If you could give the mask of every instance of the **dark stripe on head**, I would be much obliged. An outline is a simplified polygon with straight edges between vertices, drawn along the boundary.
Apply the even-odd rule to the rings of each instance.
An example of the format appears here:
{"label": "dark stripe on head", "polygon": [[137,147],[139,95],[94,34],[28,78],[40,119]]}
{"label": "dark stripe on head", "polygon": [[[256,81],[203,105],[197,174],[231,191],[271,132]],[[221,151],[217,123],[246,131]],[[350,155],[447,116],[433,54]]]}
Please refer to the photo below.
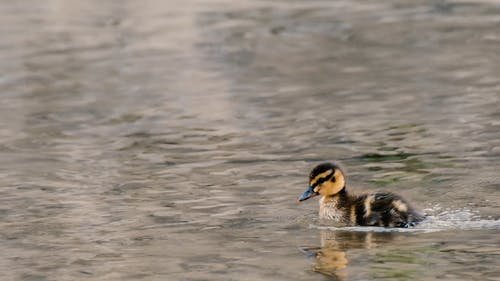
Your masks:
{"label": "dark stripe on head", "polygon": [[[332,173],[325,177],[321,178],[315,183],[311,186],[313,189],[319,185],[331,179],[332,179],[332,177],[334,178],[334,172],[332,172]],[[336,180],[332,180],[334,181]]]}

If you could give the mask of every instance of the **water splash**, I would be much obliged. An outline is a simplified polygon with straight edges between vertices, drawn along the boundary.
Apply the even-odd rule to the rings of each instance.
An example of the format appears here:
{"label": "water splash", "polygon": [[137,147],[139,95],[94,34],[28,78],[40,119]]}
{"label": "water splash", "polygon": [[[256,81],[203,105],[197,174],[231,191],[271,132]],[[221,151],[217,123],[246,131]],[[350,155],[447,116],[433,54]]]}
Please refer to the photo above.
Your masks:
{"label": "water splash", "polygon": [[450,230],[454,229],[467,230],[495,230],[500,229],[500,220],[482,218],[479,213],[475,212],[470,209],[466,208],[454,210],[448,208],[444,209],[437,205],[435,206],[424,210],[428,215],[426,219],[414,228],[416,229],[427,228],[443,230]]}

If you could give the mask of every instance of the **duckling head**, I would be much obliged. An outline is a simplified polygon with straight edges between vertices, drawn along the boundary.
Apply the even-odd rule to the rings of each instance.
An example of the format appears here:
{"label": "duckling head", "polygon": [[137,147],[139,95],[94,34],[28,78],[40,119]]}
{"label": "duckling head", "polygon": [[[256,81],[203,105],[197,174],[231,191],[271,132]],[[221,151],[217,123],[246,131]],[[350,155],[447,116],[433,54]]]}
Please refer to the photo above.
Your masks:
{"label": "duckling head", "polygon": [[316,166],[311,172],[309,176],[309,185],[307,190],[299,197],[298,201],[303,201],[318,195],[329,196],[334,196],[345,188],[345,178],[343,172],[337,164],[333,163],[323,163]]}

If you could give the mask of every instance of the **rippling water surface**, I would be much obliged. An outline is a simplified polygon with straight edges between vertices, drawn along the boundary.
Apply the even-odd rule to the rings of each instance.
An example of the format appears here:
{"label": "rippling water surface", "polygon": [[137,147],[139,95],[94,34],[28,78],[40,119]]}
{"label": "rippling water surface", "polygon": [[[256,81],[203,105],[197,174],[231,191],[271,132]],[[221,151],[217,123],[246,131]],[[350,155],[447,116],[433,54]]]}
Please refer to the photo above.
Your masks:
{"label": "rippling water surface", "polygon": [[[0,8],[0,266],[3,280],[464,280],[499,280],[500,272],[500,192],[500,4],[496,1],[228,1],[44,1],[2,1]],[[318,162],[339,158],[348,171],[350,188],[356,191],[383,189],[403,194],[432,217],[420,228],[405,233],[318,226],[316,202],[296,203],[296,198],[305,189],[307,172]]]}

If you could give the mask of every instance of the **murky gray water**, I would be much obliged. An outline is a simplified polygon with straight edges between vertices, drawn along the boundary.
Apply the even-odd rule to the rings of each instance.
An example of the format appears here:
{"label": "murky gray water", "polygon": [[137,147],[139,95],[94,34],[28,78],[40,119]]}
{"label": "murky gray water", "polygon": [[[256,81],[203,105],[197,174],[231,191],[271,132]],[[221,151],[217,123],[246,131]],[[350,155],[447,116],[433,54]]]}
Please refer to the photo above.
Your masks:
{"label": "murky gray water", "polygon": [[[448,280],[500,280],[500,190],[500,6],[499,2],[405,1],[181,1],[46,1],[2,1],[0,7],[0,269],[3,280]],[[317,202],[296,203],[297,196],[305,189],[308,171],[319,161],[340,159],[349,172],[349,186],[356,191],[383,189],[401,194],[431,215],[431,219],[413,232],[362,231],[356,228],[339,229],[317,226]]]}

